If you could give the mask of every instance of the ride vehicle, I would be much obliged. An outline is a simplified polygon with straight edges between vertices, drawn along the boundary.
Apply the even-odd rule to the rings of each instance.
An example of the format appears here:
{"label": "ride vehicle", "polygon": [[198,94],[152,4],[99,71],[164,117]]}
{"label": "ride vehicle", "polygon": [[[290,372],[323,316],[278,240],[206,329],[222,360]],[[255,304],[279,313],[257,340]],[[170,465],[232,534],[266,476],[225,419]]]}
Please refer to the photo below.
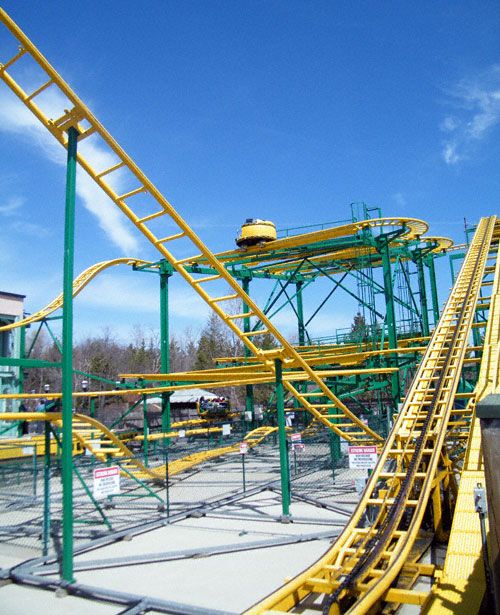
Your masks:
{"label": "ride vehicle", "polygon": [[227,416],[231,411],[231,401],[224,397],[218,397],[207,399],[201,397],[197,403],[197,411],[199,416],[203,418],[218,418]]}
{"label": "ride vehicle", "polygon": [[277,239],[276,229],[274,223],[270,221],[258,219],[248,218],[244,224],[242,225],[240,233],[236,239],[236,243],[240,248],[245,249],[249,247],[258,245],[262,246],[267,242],[275,240]]}

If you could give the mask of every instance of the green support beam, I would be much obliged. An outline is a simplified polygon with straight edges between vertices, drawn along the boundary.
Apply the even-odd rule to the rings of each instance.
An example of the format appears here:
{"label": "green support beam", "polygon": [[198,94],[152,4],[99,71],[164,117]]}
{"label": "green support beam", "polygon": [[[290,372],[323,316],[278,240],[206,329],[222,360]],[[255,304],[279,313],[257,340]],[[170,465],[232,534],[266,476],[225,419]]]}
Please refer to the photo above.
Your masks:
{"label": "green support beam", "polygon": [[419,250],[416,255],[415,262],[417,268],[419,292],[420,292],[420,299],[422,330],[422,334],[425,336],[429,336],[430,330],[429,325],[428,308],[426,288],[424,270],[424,266],[422,254]]}
{"label": "green support beam", "polygon": [[77,147],[78,132],[73,126],[68,129],[67,160],[67,173],[65,219],[64,252],[63,300],[62,355],[62,472],[63,494],[63,535],[62,580],[69,583],[74,582],[73,573],[73,446],[72,424],[73,362],[72,356],[73,348],[73,284],[75,207],[76,177]]}
{"label": "green support beam", "polygon": [[[168,292],[169,288],[168,283],[173,271],[172,266],[166,261],[160,263],[160,330],[161,366],[161,373],[166,374],[170,372],[169,334],[169,322],[168,301],[169,297]],[[164,434],[171,430],[171,416],[170,393],[162,393],[162,430]],[[168,440],[164,439],[164,445],[168,445]]]}
{"label": "green support beam", "polygon": [[[396,349],[398,344],[397,339],[396,316],[395,312],[394,293],[391,272],[391,256],[389,247],[392,234],[387,236],[381,236],[377,238],[377,248],[382,258],[384,289],[386,308],[386,323],[388,335],[389,349]],[[397,409],[401,393],[400,390],[399,372],[391,374],[391,387],[394,406]],[[391,359],[391,365],[397,367],[398,363],[396,352]]]}
{"label": "green support beam", "polygon": [[[252,421],[255,421],[254,408],[254,392],[253,385],[245,385],[246,412],[250,412],[252,417]],[[242,286],[245,293],[249,296],[250,276],[242,277]],[[250,317],[244,317],[243,322],[244,332],[247,333],[251,331],[251,321]],[[251,354],[249,350],[245,345],[244,350],[245,362]],[[243,301],[242,312],[244,313],[248,313],[248,306]]]}
{"label": "green support beam", "polygon": [[[0,366],[19,366],[22,368],[35,368],[52,367],[56,367],[61,368],[63,363],[59,362],[53,362],[41,360],[20,358],[0,357]],[[22,392],[21,388],[19,392]]]}
{"label": "green support beam", "polygon": [[284,408],[284,393],[282,377],[282,361],[279,359],[275,359],[276,393],[279,443],[281,484],[282,494],[282,516],[284,521],[290,518],[290,487],[289,466],[286,436],[286,428]]}

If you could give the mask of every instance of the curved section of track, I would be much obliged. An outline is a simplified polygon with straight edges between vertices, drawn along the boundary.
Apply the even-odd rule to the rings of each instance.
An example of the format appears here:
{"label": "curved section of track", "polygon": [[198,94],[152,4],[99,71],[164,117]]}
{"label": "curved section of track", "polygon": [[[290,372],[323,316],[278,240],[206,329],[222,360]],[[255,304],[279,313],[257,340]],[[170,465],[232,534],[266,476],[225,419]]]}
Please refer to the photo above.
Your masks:
{"label": "curved section of track", "polygon": [[[149,262],[131,258],[119,258],[98,263],[88,268],[75,278],[73,282],[73,297],[77,296],[81,291],[93,278],[106,269],[113,266],[124,264],[131,266],[136,265],[142,265],[149,264]],[[0,331],[4,331],[27,325],[41,320],[63,306],[63,295],[62,293],[46,306],[32,315],[14,323],[0,327]]]}
{"label": "curved section of track", "polygon": [[394,426],[352,518],[335,544],[321,559],[290,582],[247,611],[245,615],[256,615],[266,612],[289,612],[300,604],[301,612],[307,612],[308,601],[320,602],[324,614],[345,613],[360,615],[370,612],[379,601],[395,601],[393,583],[404,565],[418,537],[436,479],[444,440],[465,355],[497,217],[481,220],[458,277]]}

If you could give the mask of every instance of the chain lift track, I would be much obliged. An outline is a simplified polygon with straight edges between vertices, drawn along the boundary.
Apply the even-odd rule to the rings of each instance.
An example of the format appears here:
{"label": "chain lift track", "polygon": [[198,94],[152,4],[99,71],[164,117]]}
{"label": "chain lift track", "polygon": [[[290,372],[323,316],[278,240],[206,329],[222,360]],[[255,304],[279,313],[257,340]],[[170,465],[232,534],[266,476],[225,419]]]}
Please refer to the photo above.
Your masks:
{"label": "chain lift track", "polygon": [[[458,277],[398,417],[360,501],[350,521],[332,549],[310,568],[273,594],[247,611],[247,615],[287,612],[311,596],[323,596],[323,612],[329,614],[343,612],[359,615],[369,612],[378,601],[405,601],[392,585],[402,569],[419,534],[438,475],[444,440],[465,355],[491,244],[496,231],[497,217],[481,220]],[[274,370],[274,359],[281,359],[285,370],[296,370],[320,389],[312,395],[329,400],[310,403],[311,394],[302,394],[287,380],[285,386],[311,414],[345,439],[358,442],[372,442],[381,439],[351,412],[329,389],[304,358],[300,356],[170,204],[122,149],[4,11],[0,8],[0,19],[21,45],[18,53],[0,67],[0,77],[57,140],[66,148],[68,129],[77,129],[80,143],[88,138],[97,139],[115,157],[115,163],[105,169],[94,168],[92,161],[78,154],[79,164],[134,225],[216,313],[251,352],[270,370]],[[30,93],[25,92],[10,72],[24,56],[31,57],[45,74],[45,81]],[[167,246],[182,245],[175,252],[182,252],[186,241],[216,273],[196,279],[187,268],[192,259],[176,256]],[[406,228],[417,237],[424,231],[423,226],[402,217],[388,220],[372,220],[345,226],[347,233],[372,226],[395,225]],[[49,88],[65,99],[69,107],[56,119],[49,118],[35,101],[42,98]],[[253,343],[252,336],[270,332],[282,347],[265,352]],[[246,317],[256,317],[263,323],[265,330],[242,332],[236,321]],[[126,193],[117,194],[113,188],[115,178],[123,172],[136,183]],[[164,215],[175,228],[168,236],[158,235],[150,228]],[[243,314],[228,315],[222,306],[232,299],[240,299],[246,308]],[[141,214],[132,202],[147,195],[153,208]],[[216,287],[220,281],[231,287],[228,294],[209,293],[206,287]],[[331,412],[341,420],[332,425],[325,413]]]}
{"label": "chain lift track", "polygon": [[[381,437],[368,427],[339,400],[253,301],[159,191],[111,136],[20,29],[1,8],[0,19],[21,44],[18,53],[8,61],[0,65],[0,77],[26,106],[63,146],[67,147],[67,134],[71,127],[79,132],[79,143],[88,138],[99,139],[99,145],[105,147],[116,161],[112,166],[102,169],[95,168],[80,152],[77,156],[78,163],[105,193],[210,307],[214,310],[244,345],[270,369],[275,370],[274,359],[282,359],[284,369],[295,369],[307,375],[310,381],[319,388],[327,402],[312,404],[289,383],[285,386],[312,415],[343,438],[351,441],[368,442],[381,441]],[[27,94],[11,74],[11,70],[27,54],[44,72],[44,82],[33,91]],[[208,265],[217,273],[196,279],[188,270],[189,259],[176,257],[168,247],[180,242],[180,250],[185,250],[185,242],[198,251]],[[40,97],[40,101],[49,89],[70,106],[56,119],[48,118],[36,101]],[[419,234],[426,231],[425,223],[403,219],[373,220],[358,224],[359,229],[369,225],[382,226],[390,222],[408,229],[408,233]],[[268,332],[272,334],[281,348],[270,350],[262,350],[253,343],[251,337]],[[169,218],[169,227],[174,223],[174,232],[167,236],[157,236],[149,226],[163,216]],[[125,174],[134,184],[129,191],[118,195],[113,188],[113,177],[115,173]],[[257,317],[265,328],[257,331],[243,332],[236,322],[246,317]],[[222,306],[232,299],[240,299],[246,308],[244,313],[233,315],[226,313]],[[151,209],[146,213],[136,214],[132,208],[133,199],[149,194],[148,205]],[[221,294],[207,291],[207,287],[221,281],[226,283],[230,290]],[[324,412],[332,412],[332,408],[339,420],[333,425]],[[348,232],[353,232],[357,225],[350,225]],[[95,161],[96,167],[103,157]]]}
{"label": "chain lift track", "polygon": [[[322,599],[323,614],[345,613],[360,615],[370,612],[380,600],[405,602],[405,592],[392,587],[408,558],[421,530],[423,519],[436,486],[443,446],[472,326],[497,220],[494,216],[481,220],[460,272],[389,437],[353,516],[332,548],[313,565],[284,586],[247,611],[245,615],[290,612],[298,604],[307,609],[308,600]],[[426,596],[415,593],[407,601],[422,603]]]}
{"label": "chain lift track", "polygon": [[[468,432],[468,445],[461,473],[454,516],[449,538],[446,557],[442,575],[434,585],[422,611],[426,615],[440,615],[444,612],[452,611],[458,615],[468,615],[479,612],[486,586],[484,574],[481,525],[476,506],[474,490],[478,483],[485,485],[485,476],[481,434],[480,420],[474,416]],[[497,394],[500,390],[500,244],[496,253],[489,258],[495,259],[494,276],[489,303],[489,313],[485,335],[483,353],[478,381],[469,404],[472,410],[490,394]]]}

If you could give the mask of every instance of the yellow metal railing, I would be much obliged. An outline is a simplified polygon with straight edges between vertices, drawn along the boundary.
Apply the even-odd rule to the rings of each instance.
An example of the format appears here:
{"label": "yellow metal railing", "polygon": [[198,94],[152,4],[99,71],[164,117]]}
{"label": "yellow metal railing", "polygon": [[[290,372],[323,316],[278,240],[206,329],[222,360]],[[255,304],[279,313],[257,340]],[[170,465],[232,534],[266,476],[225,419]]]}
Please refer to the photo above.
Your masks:
{"label": "yellow metal railing", "polygon": [[[497,219],[493,217],[481,221],[446,305],[389,437],[353,515],[333,547],[314,564],[281,588],[248,610],[245,615],[255,615],[267,612],[288,612],[306,599],[323,598],[323,613],[346,613],[359,615],[370,612],[380,600],[422,604],[427,595],[392,586],[395,580],[406,564],[419,535],[423,518],[433,495],[438,493],[440,481],[447,479],[448,471],[438,471],[455,394],[459,381]],[[436,529],[440,519],[435,519]]]}
{"label": "yellow metal railing", "polygon": [[[215,312],[250,351],[262,360],[270,370],[274,371],[274,358],[282,359],[284,369],[296,368],[307,373],[310,381],[316,384],[328,401],[328,405],[334,405],[346,421],[346,425],[355,425],[359,433],[355,439],[363,441],[381,441],[380,437],[349,410],[330,390],[248,295],[160,192],[125,152],[14,22],[0,8],[0,20],[21,44],[20,50],[13,58],[0,66],[0,77],[55,138],[66,148],[68,139],[67,132],[72,126],[79,134],[78,142],[89,139],[109,156],[92,156],[96,148],[87,148],[89,159],[85,158],[80,151],[77,155],[78,163],[112,201]],[[259,334],[268,332],[274,336],[280,348],[270,351],[261,350],[253,341],[254,332],[243,332],[234,316],[226,313],[222,307],[231,298],[239,298],[247,307],[247,313],[259,320],[264,327]],[[44,80],[31,92],[25,92],[9,70],[27,54],[36,62],[45,74]],[[214,275],[197,278],[188,271],[189,259],[177,257],[171,250],[178,244],[180,253],[185,254],[186,242],[189,247],[196,249],[207,264],[215,271]],[[344,231],[348,234],[367,225],[403,225],[409,235],[419,236],[428,229],[423,221],[396,218],[357,223]],[[61,101],[61,107],[55,119],[47,116],[36,101],[50,89]],[[350,428],[332,427],[331,422],[303,398],[302,405],[328,427],[348,440]],[[114,190],[114,179],[119,176],[129,183],[126,191],[119,194]],[[161,218],[168,221],[163,229],[153,230],[152,224],[156,225]],[[102,167],[102,159],[114,160],[106,166]]]}

